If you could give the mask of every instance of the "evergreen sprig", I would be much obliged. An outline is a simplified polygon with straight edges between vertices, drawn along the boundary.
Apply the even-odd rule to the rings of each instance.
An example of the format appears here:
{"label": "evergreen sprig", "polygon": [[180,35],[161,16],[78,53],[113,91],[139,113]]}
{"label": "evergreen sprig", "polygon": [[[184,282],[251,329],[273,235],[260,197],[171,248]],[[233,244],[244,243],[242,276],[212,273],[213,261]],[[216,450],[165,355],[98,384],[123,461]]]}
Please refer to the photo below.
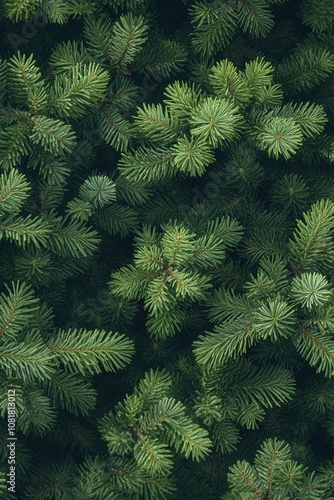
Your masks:
{"label": "evergreen sprig", "polygon": [[333,8],[330,0],[188,0],[165,2],[146,0],[3,0],[0,7],[2,41],[0,52],[0,376],[0,495],[13,496],[6,490],[9,396],[15,391],[17,497],[49,500],[81,498],[120,500],[205,498],[332,499],[334,470],[330,444],[334,435],[334,389],[333,214],[334,184],[331,173],[334,158],[333,121]]}

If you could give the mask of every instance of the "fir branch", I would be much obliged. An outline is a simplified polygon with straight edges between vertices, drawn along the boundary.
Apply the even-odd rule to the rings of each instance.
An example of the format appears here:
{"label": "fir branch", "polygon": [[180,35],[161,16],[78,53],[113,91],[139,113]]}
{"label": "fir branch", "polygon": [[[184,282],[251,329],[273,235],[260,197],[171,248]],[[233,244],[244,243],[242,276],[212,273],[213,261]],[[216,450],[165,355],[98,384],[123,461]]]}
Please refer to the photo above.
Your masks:
{"label": "fir branch", "polygon": [[78,378],[77,374],[63,372],[58,370],[51,378],[42,381],[41,385],[46,394],[50,399],[53,405],[67,410],[77,416],[82,415],[87,416],[91,410],[95,407],[96,399],[96,390],[92,388],[91,384],[82,378]]}
{"label": "fir branch", "polygon": [[9,295],[1,294],[2,302],[0,305],[0,320],[1,324],[0,329],[0,337],[5,335],[12,339],[16,336],[32,317],[37,308],[38,299],[34,297],[34,293],[30,286],[25,283],[16,282],[15,284],[13,281],[11,289],[7,284],[4,285]]}
{"label": "fir branch", "polygon": [[334,228],[334,204],[329,200],[322,199],[314,204],[308,212],[304,213],[304,221],[299,220],[293,238],[289,240],[290,261],[294,268],[297,275],[304,271],[315,271],[317,266],[321,269],[327,269],[333,261],[333,244],[331,234]]}
{"label": "fir branch", "polygon": [[41,380],[50,378],[53,374],[55,370],[54,363],[54,355],[45,346],[41,341],[34,343],[34,345],[30,345],[26,343],[16,343],[4,340],[0,347],[0,352],[1,360],[0,364],[7,376],[11,378],[15,376],[24,380],[28,380],[37,379]]}
{"label": "fir branch", "polygon": [[108,333],[102,330],[95,330],[93,331],[81,329],[70,329],[67,331],[63,330],[59,330],[56,336],[49,340],[47,345],[50,350],[69,371],[74,372],[78,372],[84,375],[87,372],[93,374],[101,372],[101,364],[105,371],[115,371],[121,369],[129,363],[134,352],[133,343],[123,335]]}

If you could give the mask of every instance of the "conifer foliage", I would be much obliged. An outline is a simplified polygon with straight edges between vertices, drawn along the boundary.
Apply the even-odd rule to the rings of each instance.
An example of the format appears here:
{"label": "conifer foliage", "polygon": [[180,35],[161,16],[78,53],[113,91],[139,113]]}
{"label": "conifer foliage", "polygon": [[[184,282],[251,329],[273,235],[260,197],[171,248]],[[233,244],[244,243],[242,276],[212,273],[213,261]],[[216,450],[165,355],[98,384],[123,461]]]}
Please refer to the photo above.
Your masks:
{"label": "conifer foliage", "polygon": [[[334,103],[334,9],[332,0],[67,0],[0,0],[0,372],[0,497],[30,499],[155,500],[334,499],[334,271]],[[15,392],[15,495],[8,488],[8,394]]]}

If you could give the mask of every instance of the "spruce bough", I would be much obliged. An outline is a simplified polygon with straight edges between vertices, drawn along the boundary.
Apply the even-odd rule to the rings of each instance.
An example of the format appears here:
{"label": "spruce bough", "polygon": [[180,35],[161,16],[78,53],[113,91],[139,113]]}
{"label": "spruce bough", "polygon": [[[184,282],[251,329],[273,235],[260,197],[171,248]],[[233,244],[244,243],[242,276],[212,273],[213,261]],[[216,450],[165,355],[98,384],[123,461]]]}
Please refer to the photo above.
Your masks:
{"label": "spruce bough", "polygon": [[1,42],[0,47],[0,344],[1,438],[0,495],[13,498],[7,488],[7,393],[16,390],[16,449],[17,495],[23,498],[159,499],[331,499],[334,494],[333,467],[334,323],[333,266],[334,262],[333,101],[334,52],[332,30],[334,12],[331,0],[219,0],[155,2],[151,0],[32,0],[0,1]]}

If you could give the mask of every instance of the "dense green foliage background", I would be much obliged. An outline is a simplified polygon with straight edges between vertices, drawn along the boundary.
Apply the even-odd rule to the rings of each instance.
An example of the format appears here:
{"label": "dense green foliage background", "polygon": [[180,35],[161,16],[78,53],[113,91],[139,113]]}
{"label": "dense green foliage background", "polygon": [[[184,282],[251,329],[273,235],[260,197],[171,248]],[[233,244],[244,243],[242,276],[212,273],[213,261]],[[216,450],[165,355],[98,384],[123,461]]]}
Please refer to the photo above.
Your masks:
{"label": "dense green foliage background", "polygon": [[332,0],[66,0],[0,0],[0,376],[0,412],[1,496],[15,498],[7,489],[7,389],[16,389],[16,453],[17,497],[31,499],[227,499],[334,499],[334,291],[334,133],[334,5]]}

